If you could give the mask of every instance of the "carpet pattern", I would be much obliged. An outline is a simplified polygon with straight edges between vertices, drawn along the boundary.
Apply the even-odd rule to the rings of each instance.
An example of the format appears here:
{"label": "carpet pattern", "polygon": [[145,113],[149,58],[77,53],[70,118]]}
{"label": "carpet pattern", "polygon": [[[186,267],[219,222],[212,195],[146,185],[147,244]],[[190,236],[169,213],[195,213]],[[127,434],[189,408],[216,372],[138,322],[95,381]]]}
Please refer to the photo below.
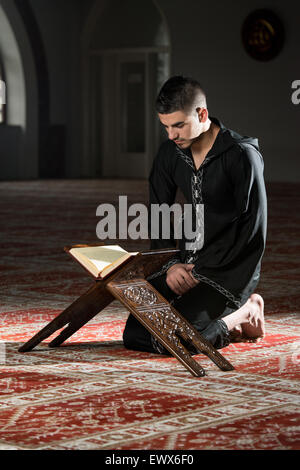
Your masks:
{"label": "carpet pattern", "polygon": [[[257,290],[265,299],[267,336],[259,343],[234,343],[221,351],[235,367],[234,371],[222,372],[204,355],[194,356],[206,370],[206,377],[195,378],[174,358],[126,350],[122,343],[122,332],[128,314],[119,302],[115,301],[83,327],[59,348],[51,349],[46,346],[59,332],[27,354],[19,354],[17,349],[65,308],[91,285],[93,279],[63,251],[63,246],[75,243],[91,243],[96,241],[96,207],[103,202],[117,203],[119,195],[128,195],[128,203],[147,201],[147,185],[145,181],[105,180],[81,181],[62,181],[0,182],[1,241],[0,252],[0,449],[66,449],[130,449],[239,449],[243,450],[270,449],[300,449],[299,388],[300,350],[300,323],[299,264],[300,242],[299,213],[300,205],[299,186],[294,184],[272,184],[268,186],[269,214],[268,243],[264,258],[261,280]],[[148,249],[148,241],[119,240],[119,244],[130,251]]]}

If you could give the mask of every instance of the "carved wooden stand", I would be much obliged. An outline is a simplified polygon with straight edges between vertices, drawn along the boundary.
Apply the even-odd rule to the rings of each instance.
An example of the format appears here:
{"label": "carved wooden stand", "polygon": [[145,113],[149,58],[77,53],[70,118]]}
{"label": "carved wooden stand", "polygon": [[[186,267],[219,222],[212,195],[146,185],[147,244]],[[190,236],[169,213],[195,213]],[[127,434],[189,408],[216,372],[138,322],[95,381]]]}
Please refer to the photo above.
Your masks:
{"label": "carved wooden stand", "polygon": [[195,376],[205,376],[205,371],[180,341],[180,337],[188,343],[192,344],[196,349],[209,357],[221,370],[227,371],[235,369],[211,344],[200,335],[197,330],[145,279],[155,272],[175,254],[178,250],[157,250],[143,252],[130,259],[126,264],[103,280],[97,280],[86,293],[81,296],[27,342],[19,348],[19,352],[26,352],[31,350],[42,341],[66,325],[64,329],[48,346],[53,347],[59,346],[85,324],[114,300],[119,300],[165,348],[175,357]]}

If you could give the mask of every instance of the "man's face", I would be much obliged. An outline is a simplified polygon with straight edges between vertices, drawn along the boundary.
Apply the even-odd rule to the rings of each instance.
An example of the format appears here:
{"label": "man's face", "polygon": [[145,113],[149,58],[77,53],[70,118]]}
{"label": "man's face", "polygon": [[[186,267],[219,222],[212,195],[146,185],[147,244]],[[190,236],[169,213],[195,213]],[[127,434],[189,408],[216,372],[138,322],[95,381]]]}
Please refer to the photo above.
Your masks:
{"label": "man's face", "polygon": [[207,111],[202,107],[203,111],[195,111],[191,114],[187,114],[182,111],[178,111],[168,114],[162,114],[158,113],[160,121],[165,128],[168,134],[168,138],[176,143],[177,146],[181,148],[187,148],[191,146],[194,141],[198,138],[203,131],[204,123],[207,119],[205,111]]}

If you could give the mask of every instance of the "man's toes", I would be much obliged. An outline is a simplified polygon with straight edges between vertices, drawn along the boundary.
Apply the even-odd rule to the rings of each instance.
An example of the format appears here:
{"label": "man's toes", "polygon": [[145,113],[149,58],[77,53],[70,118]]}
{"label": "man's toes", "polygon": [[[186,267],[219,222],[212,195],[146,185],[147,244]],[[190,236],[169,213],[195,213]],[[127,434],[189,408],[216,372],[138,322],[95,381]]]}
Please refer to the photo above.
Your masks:
{"label": "man's toes", "polygon": [[262,297],[258,294],[255,293],[250,296],[250,300],[251,302],[256,304],[259,308],[262,314],[263,314],[264,308],[264,301]]}

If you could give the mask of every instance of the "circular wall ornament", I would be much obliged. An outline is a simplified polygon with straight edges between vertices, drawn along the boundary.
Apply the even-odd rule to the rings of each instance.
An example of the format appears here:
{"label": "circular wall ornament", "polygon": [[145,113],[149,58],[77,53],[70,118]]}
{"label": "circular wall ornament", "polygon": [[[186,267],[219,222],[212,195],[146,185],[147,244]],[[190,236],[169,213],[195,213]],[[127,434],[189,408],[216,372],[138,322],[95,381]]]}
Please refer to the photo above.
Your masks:
{"label": "circular wall ornament", "polygon": [[284,41],[284,30],[282,22],[276,14],[269,10],[259,9],[248,15],[243,24],[242,29],[242,40],[247,53],[254,59],[262,61],[267,61],[276,57],[282,48]]}

